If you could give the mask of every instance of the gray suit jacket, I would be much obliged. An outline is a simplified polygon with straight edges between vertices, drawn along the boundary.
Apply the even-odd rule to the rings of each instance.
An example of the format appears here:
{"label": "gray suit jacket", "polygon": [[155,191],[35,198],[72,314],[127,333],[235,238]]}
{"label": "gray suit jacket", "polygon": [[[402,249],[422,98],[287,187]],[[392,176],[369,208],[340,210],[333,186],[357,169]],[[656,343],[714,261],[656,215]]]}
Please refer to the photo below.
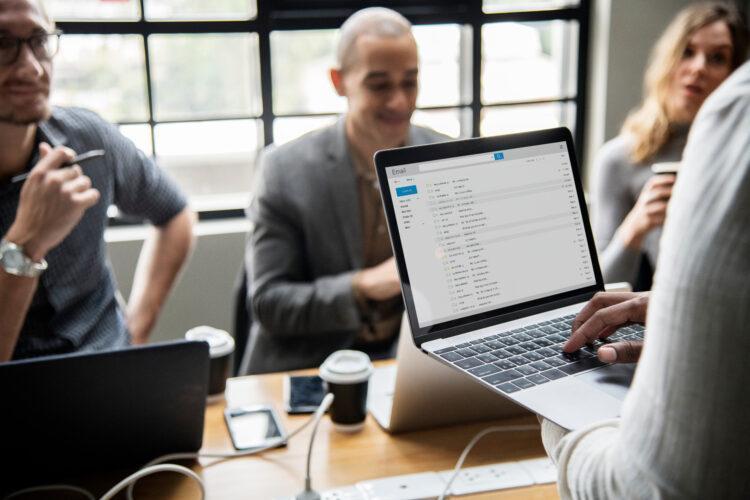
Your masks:
{"label": "gray suit jacket", "polygon": [[[344,132],[344,119],[334,125],[315,131],[285,145],[267,150],[262,156],[254,196],[247,213],[253,225],[245,258],[253,316],[253,325],[243,368],[250,374],[318,366],[331,352],[351,346],[363,326],[351,287],[352,275],[363,266],[361,219],[355,173]],[[443,141],[449,138],[427,129],[412,125],[408,142],[412,145]]]}

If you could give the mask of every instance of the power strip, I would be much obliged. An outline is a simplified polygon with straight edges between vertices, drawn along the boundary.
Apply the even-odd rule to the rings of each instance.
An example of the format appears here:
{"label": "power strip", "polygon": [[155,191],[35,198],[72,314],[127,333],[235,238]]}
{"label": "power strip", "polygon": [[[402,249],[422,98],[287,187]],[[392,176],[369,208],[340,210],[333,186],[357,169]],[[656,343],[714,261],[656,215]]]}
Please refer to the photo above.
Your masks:
{"label": "power strip", "polygon": [[[555,466],[548,457],[514,462],[507,462],[485,466],[463,468],[451,487],[451,495],[458,496],[542,484],[555,483],[557,472]],[[454,470],[434,472],[396,476],[360,482],[355,485],[325,491],[321,493],[322,500],[417,500],[439,497]]]}
{"label": "power strip", "polygon": [[321,493],[321,500],[368,500],[366,496],[362,492],[362,491],[355,486],[348,486],[340,488],[325,491]]}
{"label": "power strip", "polygon": [[534,480],[534,484],[544,484],[555,483],[557,480],[557,466],[547,457],[542,458],[531,459],[518,462]]}
{"label": "power strip", "polygon": [[423,473],[390,477],[361,482],[356,485],[364,495],[363,499],[368,500],[400,500],[433,498],[439,496],[444,488],[446,483],[436,472],[426,472]]}
{"label": "power strip", "polygon": [[[533,485],[534,481],[522,466],[514,462],[462,469],[452,485],[450,490],[452,495],[466,495],[476,493],[521,487]],[[448,482],[454,471],[441,471],[440,476],[444,485]]]}

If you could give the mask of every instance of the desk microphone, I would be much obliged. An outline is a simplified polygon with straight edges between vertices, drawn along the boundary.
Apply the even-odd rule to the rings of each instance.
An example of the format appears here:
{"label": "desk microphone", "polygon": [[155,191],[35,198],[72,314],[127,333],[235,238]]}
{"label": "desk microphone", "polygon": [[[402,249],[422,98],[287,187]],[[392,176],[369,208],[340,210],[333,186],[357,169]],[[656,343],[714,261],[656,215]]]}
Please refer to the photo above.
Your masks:
{"label": "desk microphone", "polygon": [[295,500],[321,500],[321,495],[312,489],[311,482],[310,467],[312,450],[315,437],[318,426],[321,419],[332,403],[334,398],[333,393],[328,393],[324,398],[318,408],[315,412],[313,428],[309,443],[307,458],[304,490],[295,497]]}

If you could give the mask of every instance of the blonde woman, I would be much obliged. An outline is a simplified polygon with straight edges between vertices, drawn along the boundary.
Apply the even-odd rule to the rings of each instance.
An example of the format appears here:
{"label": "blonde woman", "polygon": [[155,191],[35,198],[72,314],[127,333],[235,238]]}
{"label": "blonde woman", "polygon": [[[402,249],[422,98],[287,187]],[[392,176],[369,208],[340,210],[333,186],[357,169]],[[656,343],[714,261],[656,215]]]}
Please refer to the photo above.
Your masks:
{"label": "blonde woman", "polygon": [[645,75],[643,102],[628,117],[619,136],[604,145],[595,164],[594,209],[595,233],[605,282],[628,281],[638,290],[649,289],[654,265],[657,259],[661,231],[675,178],[672,174],[654,174],[650,168],[654,163],[680,161],[690,126],[704,100],[744,61],[747,50],[747,32],[742,18],[734,6],[728,3],[706,2],[691,5],[680,12],[670,24],[655,46]]}

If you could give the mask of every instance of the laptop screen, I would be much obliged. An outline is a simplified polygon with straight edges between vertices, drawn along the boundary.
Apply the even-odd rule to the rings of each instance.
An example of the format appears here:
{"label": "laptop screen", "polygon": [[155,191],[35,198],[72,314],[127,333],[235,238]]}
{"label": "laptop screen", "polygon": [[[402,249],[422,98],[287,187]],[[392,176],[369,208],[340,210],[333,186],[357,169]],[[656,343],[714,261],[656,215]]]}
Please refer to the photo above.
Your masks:
{"label": "laptop screen", "polygon": [[385,167],[387,183],[408,276],[418,326],[422,328],[596,285],[596,275],[588,241],[571,160],[565,140],[561,141]]}

